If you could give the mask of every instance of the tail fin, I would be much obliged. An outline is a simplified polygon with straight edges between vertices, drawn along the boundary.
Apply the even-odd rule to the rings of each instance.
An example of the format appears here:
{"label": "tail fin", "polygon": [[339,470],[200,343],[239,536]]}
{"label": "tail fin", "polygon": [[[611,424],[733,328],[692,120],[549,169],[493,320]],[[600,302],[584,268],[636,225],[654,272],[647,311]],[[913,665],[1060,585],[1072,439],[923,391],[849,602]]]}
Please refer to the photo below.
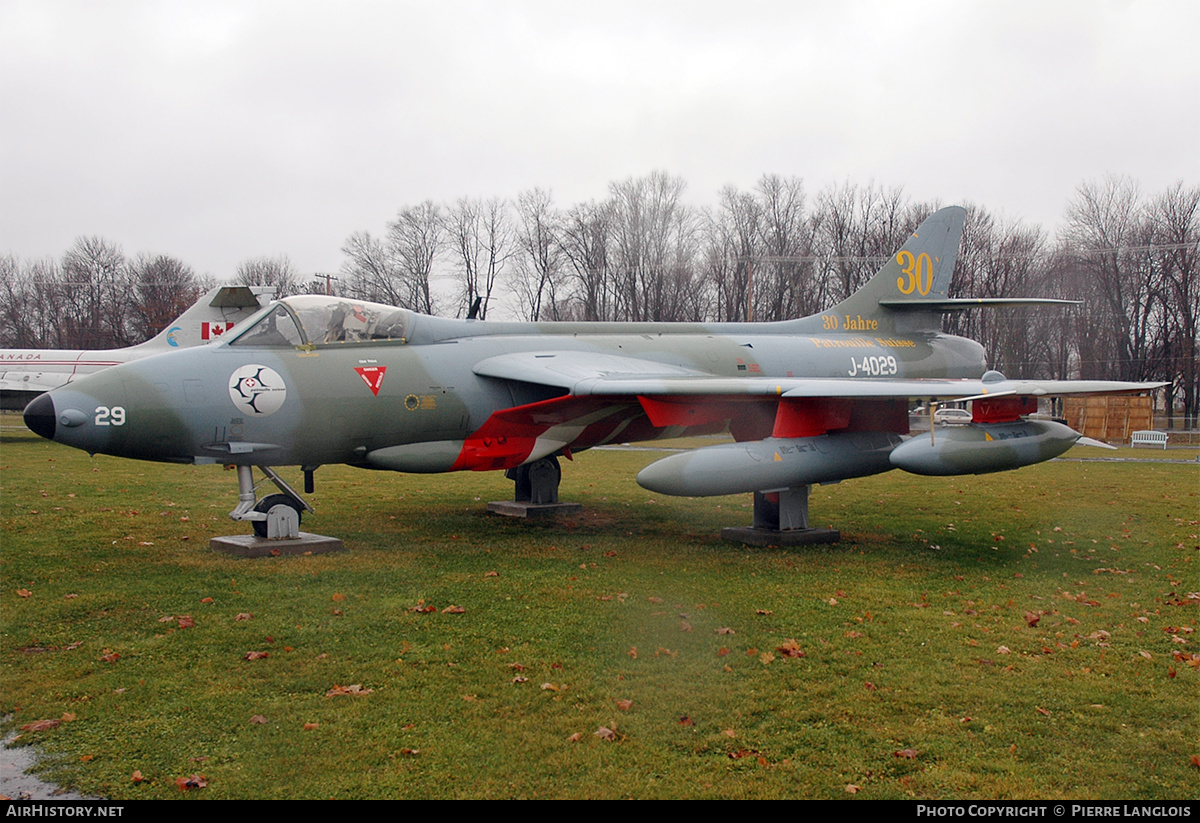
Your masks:
{"label": "tail fin", "polygon": [[218,339],[236,323],[256,312],[272,299],[276,291],[274,287],[246,286],[223,286],[211,290],[201,297],[195,304],[169,324],[164,330],[141,346],[158,349],[183,348],[200,345]]}
{"label": "tail fin", "polygon": [[965,210],[960,207],[946,207],[925,219],[905,243],[861,289],[822,315],[837,315],[839,327],[897,333],[936,331],[941,328],[941,313],[947,305],[947,297],[964,226]]}

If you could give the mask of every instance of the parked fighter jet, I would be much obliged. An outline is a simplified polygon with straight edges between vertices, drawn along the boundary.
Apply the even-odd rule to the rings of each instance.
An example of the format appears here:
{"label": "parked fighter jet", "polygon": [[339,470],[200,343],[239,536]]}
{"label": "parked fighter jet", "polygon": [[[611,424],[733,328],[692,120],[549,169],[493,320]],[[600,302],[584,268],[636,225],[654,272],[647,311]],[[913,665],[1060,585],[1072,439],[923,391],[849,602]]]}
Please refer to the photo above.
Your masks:
{"label": "parked fighter jet", "polygon": [[[1010,380],[986,367],[979,343],[940,333],[941,313],[968,307],[1068,302],[1014,299],[948,299],[947,293],[964,222],[964,209],[951,207],[931,215],[861,291],[819,315],[774,323],[519,323],[445,319],[352,299],[312,296],[292,297],[268,307],[221,344],[139,360],[83,379],[35,400],[24,415],[31,430],[86,451],[148,460],[238,465],[241,502],[230,517],[250,522],[264,536],[268,514],[309,508],[270,467],[301,465],[309,492],[318,465],[341,462],[368,469],[423,473],[506,469],[533,503],[557,500],[558,456],[615,441],[636,441],[729,430],[736,441],[661,459],[639,473],[638,483],[659,493],[692,496],[754,492],[756,525],[782,530],[806,528],[808,486],[902,468],[920,474],[969,474],[1011,469],[1052,458],[1068,449],[1081,436],[1058,421],[1028,419],[1042,395],[1147,391],[1157,384]],[[924,436],[908,436],[911,398],[973,400],[973,422]],[[283,493],[256,500],[253,466],[267,473]]]}
{"label": "parked fighter jet", "polygon": [[276,293],[274,287],[225,286],[212,289],[152,339],[136,346],[106,350],[6,349],[0,349],[0,409],[20,411],[25,408],[29,401],[40,394],[71,382],[82,376],[122,363],[174,349],[200,345],[218,339],[238,322],[262,308],[267,302],[258,298]]}

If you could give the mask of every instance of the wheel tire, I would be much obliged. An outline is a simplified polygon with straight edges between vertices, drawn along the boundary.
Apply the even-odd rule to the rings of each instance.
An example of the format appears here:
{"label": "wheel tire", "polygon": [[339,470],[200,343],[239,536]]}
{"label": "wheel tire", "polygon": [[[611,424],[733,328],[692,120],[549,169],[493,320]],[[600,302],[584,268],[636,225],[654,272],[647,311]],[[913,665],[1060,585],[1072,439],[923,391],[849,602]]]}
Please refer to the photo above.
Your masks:
{"label": "wheel tire", "polygon": [[[302,518],[303,506],[295,498],[285,494],[273,494],[262,499],[254,506],[254,511],[266,514],[273,508],[280,505],[285,505],[295,510],[298,524]],[[268,524],[266,520],[252,521],[255,535],[260,538],[268,538]]]}

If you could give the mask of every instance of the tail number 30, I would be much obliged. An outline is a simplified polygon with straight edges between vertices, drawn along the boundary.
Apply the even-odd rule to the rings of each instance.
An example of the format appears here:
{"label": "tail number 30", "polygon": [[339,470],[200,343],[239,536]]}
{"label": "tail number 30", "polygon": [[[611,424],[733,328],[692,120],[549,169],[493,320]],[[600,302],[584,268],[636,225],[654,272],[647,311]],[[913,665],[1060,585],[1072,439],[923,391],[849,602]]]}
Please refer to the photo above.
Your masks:
{"label": "tail number 30", "polygon": [[121,426],[125,424],[126,420],[126,412],[124,408],[120,406],[106,407],[108,406],[98,406],[95,410],[94,426]]}
{"label": "tail number 30", "polygon": [[897,287],[902,294],[911,294],[915,291],[924,296],[929,294],[932,286],[933,274],[933,262],[929,254],[924,252],[915,256],[910,251],[902,250],[897,254],[896,259],[902,270],[903,276],[897,279]]}

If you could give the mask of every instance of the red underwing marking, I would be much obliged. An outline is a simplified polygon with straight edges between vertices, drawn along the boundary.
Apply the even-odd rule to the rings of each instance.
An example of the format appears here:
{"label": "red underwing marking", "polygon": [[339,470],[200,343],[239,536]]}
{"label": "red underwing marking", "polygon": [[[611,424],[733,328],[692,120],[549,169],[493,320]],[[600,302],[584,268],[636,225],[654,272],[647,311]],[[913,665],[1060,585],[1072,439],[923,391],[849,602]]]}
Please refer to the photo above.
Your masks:
{"label": "red underwing marking", "polygon": [[355,367],[355,371],[359,374],[375,396],[377,397],[387,368],[386,366],[373,366],[369,367]]}

